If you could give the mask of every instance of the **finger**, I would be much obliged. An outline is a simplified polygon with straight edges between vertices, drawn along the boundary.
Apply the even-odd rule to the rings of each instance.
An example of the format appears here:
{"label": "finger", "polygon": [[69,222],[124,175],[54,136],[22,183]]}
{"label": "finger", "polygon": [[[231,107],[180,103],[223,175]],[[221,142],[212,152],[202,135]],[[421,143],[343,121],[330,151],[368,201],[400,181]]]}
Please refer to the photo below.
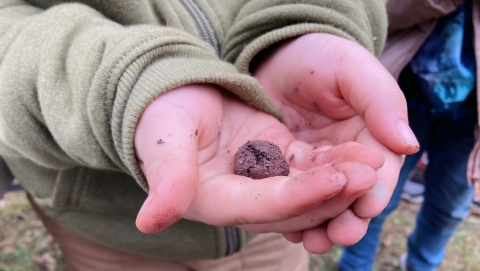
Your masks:
{"label": "finger", "polygon": [[300,170],[307,170],[313,167],[320,166],[327,164],[332,162],[349,149],[354,146],[358,146],[359,144],[355,142],[348,142],[334,146],[322,146],[314,147],[309,144],[305,143],[301,141],[293,141],[288,147],[286,154],[286,158],[290,165],[290,166]]}
{"label": "finger", "polygon": [[[198,177],[197,139],[191,136],[197,127],[185,113],[176,112],[167,116],[155,114],[155,101],[152,106],[149,106],[142,116],[138,125],[135,136],[135,143],[136,153],[149,186],[148,196],[138,215],[136,222],[137,228],[144,233],[154,233],[159,232],[169,227],[180,219],[188,208],[194,197],[197,184],[196,182]],[[168,109],[167,112],[173,113]]]}
{"label": "finger", "polygon": [[359,142],[381,149],[384,154],[385,162],[381,169],[376,172],[378,179],[374,187],[353,203],[352,208],[356,215],[363,218],[372,218],[380,214],[387,205],[396,186],[400,169],[403,164],[403,156],[394,153],[374,139],[367,129],[359,137]]}
{"label": "finger", "polygon": [[355,201],[369,192],[377,183],[377,174],[372,168],[363,164],[355,162],[346,162],[336,165],[335,167],[346,176],[347,180],[345,187],[339,194],[324,202],[318,209],[323,211],[330,218],[335,217],[341,213],[351,205]]}
{"label": "finger", "polygon": [[385,159],[383,153],[377,148],[365,145],[357,145],[349,148],[344,152],[340,155],[338,157],[332,164],[335,168],[335,164],[340,164],[346,162],[355,162],[363,164],[368,166],[376,170],[380,169],[384,165]]}
{"label": "finger", "polygon": [[355,215],[352,210],[348,209],[338,216],[329,221],[327,229],[328,237],[332,242],[338,245],[343,246],[349,246],[354,244],[361,240],[366,233],[370,219],[360,218]]}
{"label": "finger", "polygon": [[303,244],[305,249],[309,252],[315,254],[322,254],[327,252],[332,249],[335,244],[331,241],[328,235],[327,230],[327,225],[324,224],[318,227],[311,229],[303,231]]}
{"label": "finger", "polygon": [[330,163],[342,163],[347,161],[363,163],[375,169],[379,169],[383,166],[385,159],[382,152],[377,148],[365,145],[362,145],[356,142],[348,142],[334,146],[328,146],[312,147],[311,145],[298,141],[293,142],[287,151],[286,156],[290,166],[301,170],[305,170],[317,166],[321,166]]}
{"label": "finger", "polygon": [[[226,175],[218,176],[204,183],[198,188],[196,197],[185,217],[189,219],[202,221],[215,225],[233,225],[267,223],[285,220],[305,213],[312,209],[341,191],[345,185],[346,179],[342,173],[331,167],[316,167],[293,177],[284,177],[280,176],[259,180],[253,180],[239,175]],[[212,197],[212,190],[213,192],[216,196]]]}
{"label": "finger", "polygon": [[271,231],[278,232],[295,232],[316,227],[344,212],[354,201],[364,195],[375,186],[377,178],[376,172],[372,168],[360,163],[350,162],[346,162],[335,166],[339,172],[343,173],[347,180],[346,184],[342,191],[333,197],[324,201],[321,205],[302,215],[291,218],[284,221],[273,223],[268,223],[257,225],[246,225],[240,226],[244,229],[255,232],[267,232]]}
{"label": "finger", "polygon": [[299,243],[303,241],[303,232],[301,231],[297,231],[299,232],[295,232],[283,233],[284,238],[285,238],[289,241],[293,243]]}
{"label": "finger", "polygon": [[392,193],[389,182],[383,179],[379,179],[374,187],[364,195],[356,200],[352,205],[352,209],[359,217],[366,218],[372,218],[377,216],[381,213],[388,203]]}
{"label": "finger", "polygon": [[[340,90],[348,103],[364,118],[368,128],[379,141],[397,153],[406,154],[413,154],[419,150],[419,144],[414,134],[408,125],[407,107],[405,98],[396,81],[375,57],[362,48],[357,45],[346,51],[338,65],[337,79]],[[363,54],[359,54],[359,50],[365,51]]]}

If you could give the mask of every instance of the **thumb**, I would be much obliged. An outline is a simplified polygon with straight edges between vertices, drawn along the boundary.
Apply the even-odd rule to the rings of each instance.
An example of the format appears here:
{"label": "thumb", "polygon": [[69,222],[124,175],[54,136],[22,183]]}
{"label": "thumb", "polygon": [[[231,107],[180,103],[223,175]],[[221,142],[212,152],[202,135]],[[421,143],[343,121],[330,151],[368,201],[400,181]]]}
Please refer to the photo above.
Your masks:
{"label": "thumb", "polygon": [[[342,94],[346,100],[364,119],[368,128],[374,137],[383,144],[395,152],[401,154],[413,154],[419,150],[419,144],[408,124],[408,118],[406,101],[404,96],[396,81],[377,59],[362,47],[357,45],[351,47],[352,49],[346,51],[342,60],[349,60],[347,61],[340,61],[338,75],[345,78],[342,80],[338,80]],[[363,50],[364,54],[359,54],[358,50]]]}
{"label": "thumb", "polygon": [[[179,146],[178,142],[164,143],[165,150],[160,151],[157,159],[150,161],[145,164],[145,168],[149,189],[148,196],[139,212],[136,222],[137,229],[145,233],[156,233],[166,229],[181,219],[193,200],[197,186],[198,169],[195,148],[179,148],[174,146]],[[165,145],[170,144],[170,146]]]}
{"label": "thumb", "polygon": [[[146,177],[149,187],[148,196],[137,216],[136,225],[139,230],[145,233],[156,233],[166,229],[179,220],[187,210],[194,198],[197,186],[198,172],[198,132],[197,127],[187,114],[177,114],[171,110],[166,110],[164,105],[161,111],[155,109],[156,105],[154,101],[144,112],[137,127],[135,135],[135,148],[140,167]],[[168,117],[157,113],[168,111]]]}

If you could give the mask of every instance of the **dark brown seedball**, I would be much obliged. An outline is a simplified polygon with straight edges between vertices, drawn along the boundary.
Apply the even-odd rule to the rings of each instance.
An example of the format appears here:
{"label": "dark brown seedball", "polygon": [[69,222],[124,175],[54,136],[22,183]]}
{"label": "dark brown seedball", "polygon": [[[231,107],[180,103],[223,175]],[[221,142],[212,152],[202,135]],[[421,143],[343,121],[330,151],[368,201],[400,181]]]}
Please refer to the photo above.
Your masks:
{"label": "dark brown seedball", "polygon": [[253,179],[261,179],[276,176],[287,176],[289,173],[289,166],[279,147],[271,142],[257,140],[255,141],[249,141],[239,148],[234,158],[234,166],[236,174],[252,178]]}

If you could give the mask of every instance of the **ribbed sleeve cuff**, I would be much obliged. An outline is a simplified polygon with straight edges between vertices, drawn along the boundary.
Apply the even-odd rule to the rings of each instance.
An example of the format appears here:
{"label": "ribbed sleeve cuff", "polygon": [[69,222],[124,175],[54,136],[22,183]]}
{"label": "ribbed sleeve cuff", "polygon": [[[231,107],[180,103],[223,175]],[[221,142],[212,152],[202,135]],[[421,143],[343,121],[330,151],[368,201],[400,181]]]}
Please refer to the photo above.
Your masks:
{"label": "ribbed sleeve cuff", "polygon": [[251,61],[258,53],[279,41],[311,33],[330,33],[359,43],[378,57],[385,43],[387,23],[385,4],[382,0],[341,0],[328,2],[321,2],[309,0],[301,0],[294,4],[280,0],[263,1],[259,0],[252,0],[239,12],[233,25],[227,35],[222,57],[228,61],[235,64],[241,72],[248,73],[249,65]]}

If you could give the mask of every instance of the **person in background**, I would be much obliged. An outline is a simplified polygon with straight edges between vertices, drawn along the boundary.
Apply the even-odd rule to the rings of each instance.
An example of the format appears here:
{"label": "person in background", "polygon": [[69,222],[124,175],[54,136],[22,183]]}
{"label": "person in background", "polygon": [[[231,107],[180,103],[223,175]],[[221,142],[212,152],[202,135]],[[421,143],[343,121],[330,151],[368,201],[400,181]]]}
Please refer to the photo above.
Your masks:
{"label": "person in background", "polygon": [[423,202],[424,198],[424,189],[425,191],[424,182],[424,174],[428,164],[428,157],[426,152],[424,152],[421,157],[417,163],[416,167],[411,171],[403,186],[403,189],[401,194],[401,198],[411,203],[419,204]]}
{"label": "person in background", "polygon": [[[428,165],[428,158],[425,151],[422,157],[418,162],[416,168],[412,170],[403,187],[401,195],[402,199],[411,203],[418,204],[422,203],[424,199],[423,193],[425,189],[424,182],[424,174],[426,169]],[[469,209],[470,213],[476,215],[480,215],[480,200],[473,199]]]}
{"label": "person in background", "polygon": [[387,6],[390,24],[387,46],[381,58],[382,63],[396,77],[406,97],[409,110],[410,125],[422,146],[419,152],[406,158],[400,174],[398,184],[390,201],[385,210],[371,221],[367,233],[361,241],[352,246],[344,248],[339,263],[339,271],[363,271],[372,270],[384,220],[398,205],[405,181],[418,162],[424,152],[428,152],[429,161],[424,176],[425,190],[423,194],[424,198],[414,229],[408,238],[407,251],[400,259],[400,268],[405,271],[428,271],[436,269],[444,259],[446,245],[468,213],[474,190],[478,196],[478,181],[479,141],[475,140],[474,131],[478,125],[476,65],[476,58],[479,52],[475,51],[474,42],[480,40],[479,23],[480,1],[400,1],[390,0]]}

